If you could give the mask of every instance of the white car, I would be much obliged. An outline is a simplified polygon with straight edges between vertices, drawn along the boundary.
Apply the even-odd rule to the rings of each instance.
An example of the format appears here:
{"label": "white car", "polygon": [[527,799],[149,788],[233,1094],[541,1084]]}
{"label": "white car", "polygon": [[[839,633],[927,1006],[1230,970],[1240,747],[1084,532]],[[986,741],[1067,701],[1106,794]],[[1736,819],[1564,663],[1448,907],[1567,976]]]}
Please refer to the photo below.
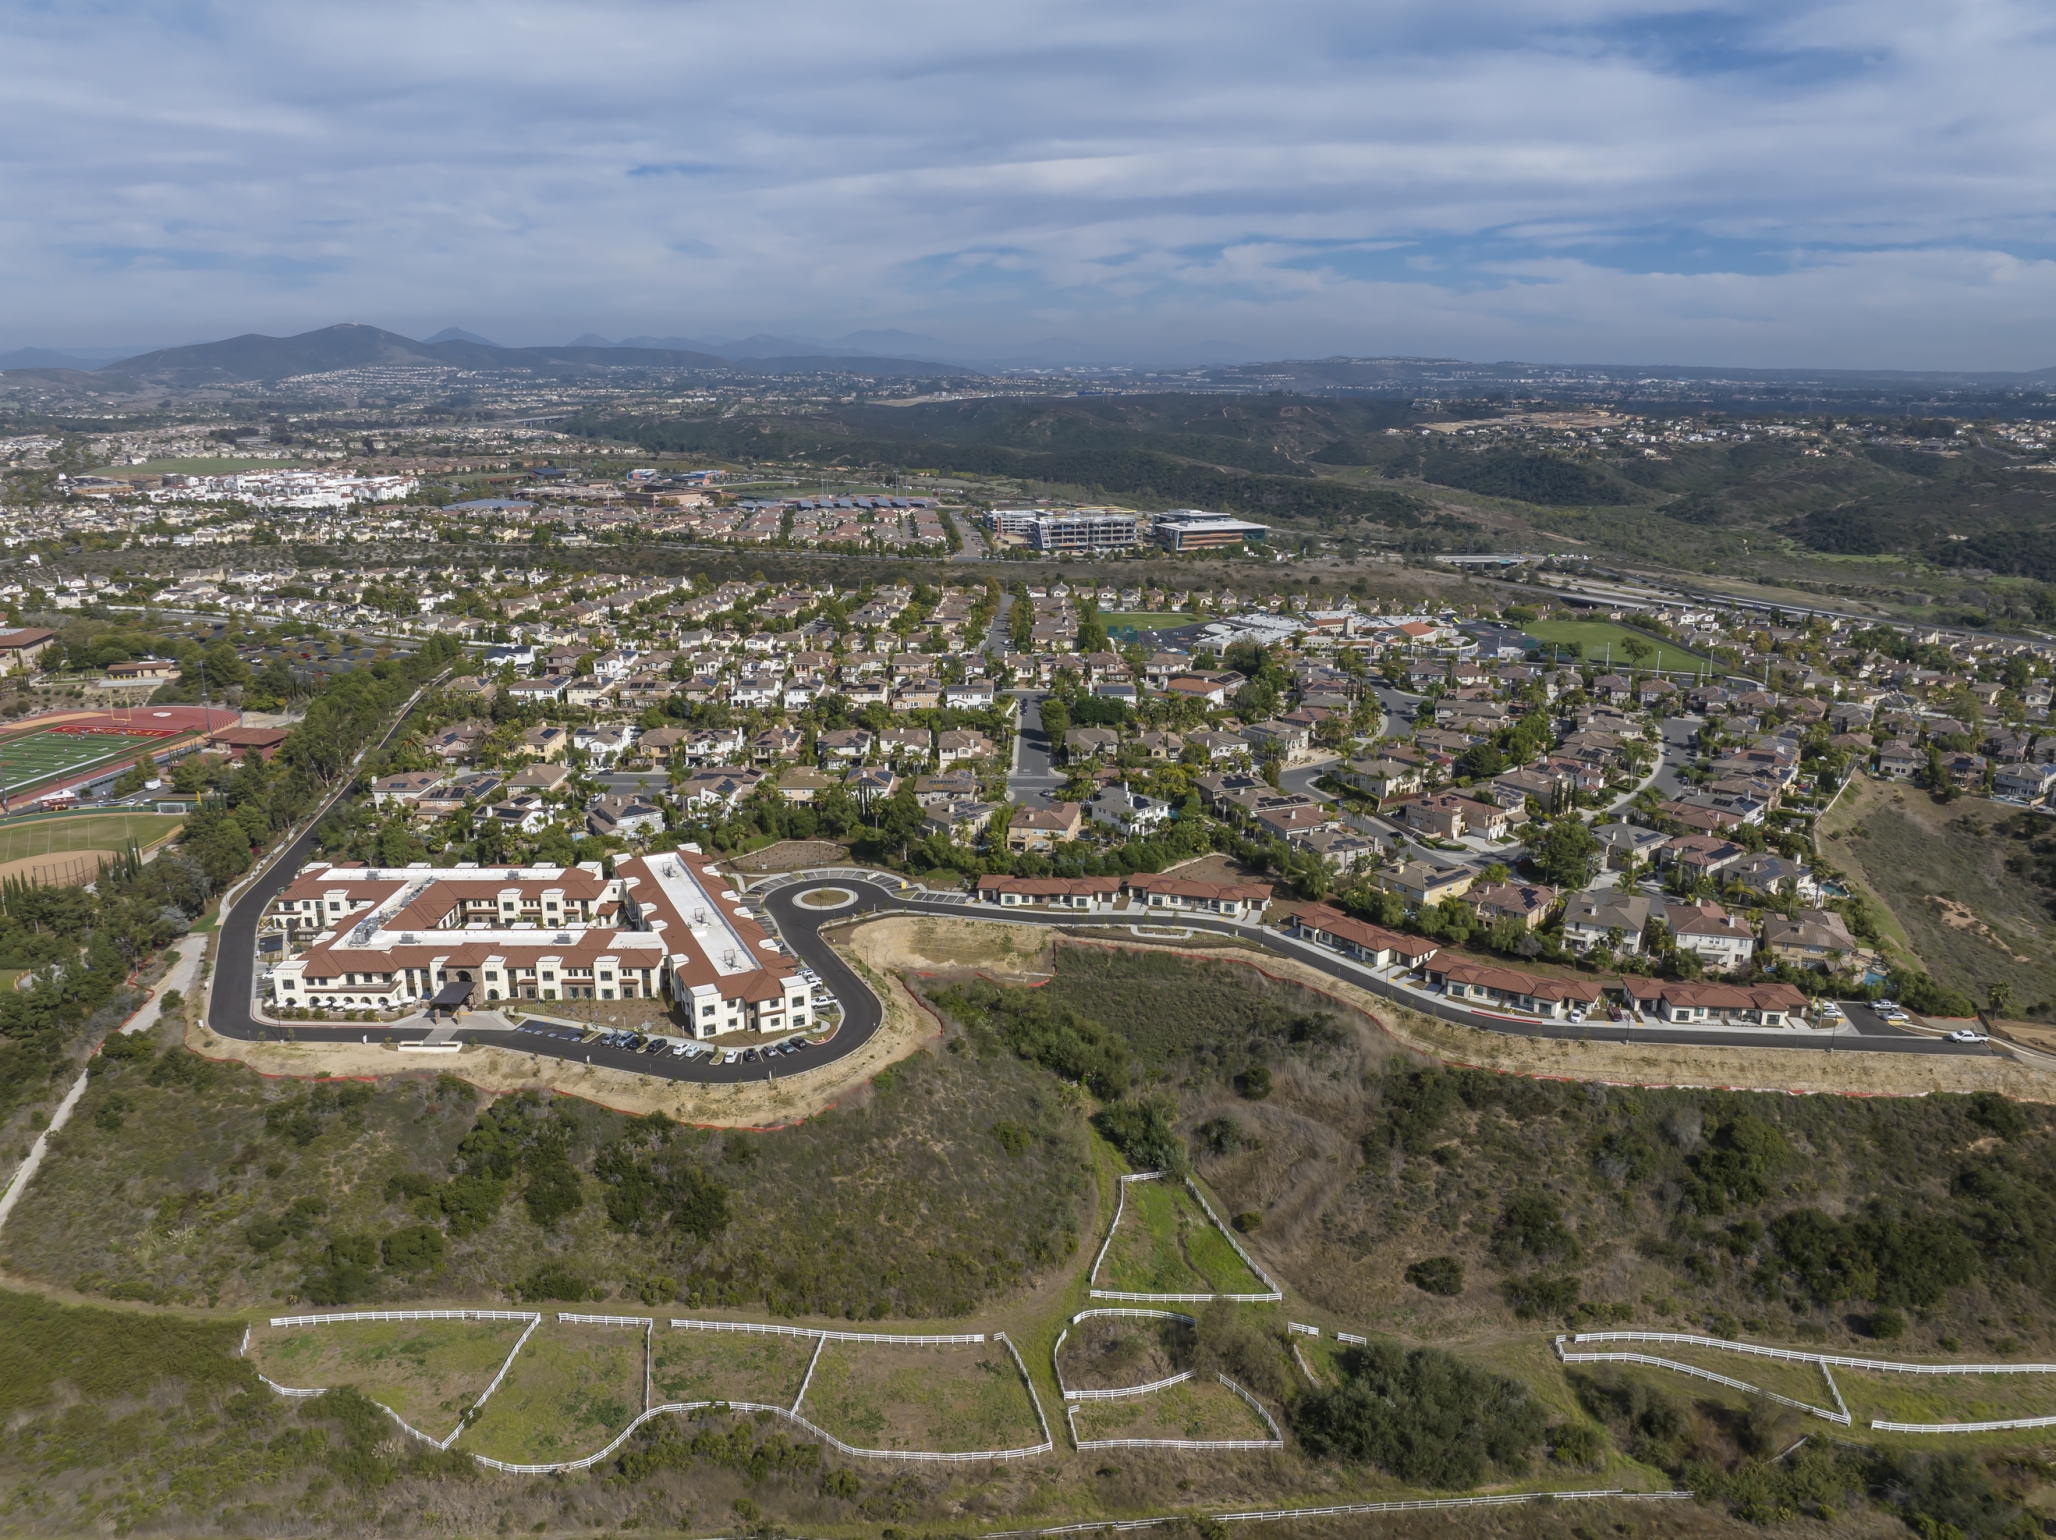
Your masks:
{"label": "white car", "polygon": [[1958,1029],[1948,1033],[1947,1038],[1949,1042],[1968,1044],[1984,1044],[1990,1041],[1989,1035],[1967,1029]]}
{"label": "white car", "polygon": [[722,1056],[720,1062],[724,1065],[731,1065],[737,1062],[741,1056],[739,1050],[729,1048]]}
{"label": "white car", "polygon": [[1586,1018],[1586,1011],[1579,1009],[1574,1009],[1569,1014],[1569,1021],[1575,1024],[1581,1024],[1585,1022]]}

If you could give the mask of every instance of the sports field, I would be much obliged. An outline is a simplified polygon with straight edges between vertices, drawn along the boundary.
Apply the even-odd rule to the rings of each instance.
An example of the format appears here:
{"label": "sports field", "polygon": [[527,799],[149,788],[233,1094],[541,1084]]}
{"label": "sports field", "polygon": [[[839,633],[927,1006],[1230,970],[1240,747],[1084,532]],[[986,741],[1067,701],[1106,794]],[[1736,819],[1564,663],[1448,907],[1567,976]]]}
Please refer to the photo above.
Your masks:
{"label": "sports field", "polygon": [[11,799],[49,783],[102,767],[131,762],[143,752],[163,749],[168,741],[165,734],[134,734],[67,731],[57,728],[35,729],[0,741],[0,781]]}
{"label": "sports field", "polygon": [[[1531,623],[1519,628],[1545,645],[1546,657],[1551,643],[1561,646],[1574,642],[1581,646],[1584,658],[1597,663],[1609,658],[1615,668],[1647,667],[1669,672],[1693,672],[1705,667],[1706,660],[1672,643],[1665,643],[1607,621],[1568,620]],[[1651,649],[1638,664],[1626,645],[1631,639]]]}
{"label": "sports field", "polygon": [[90,813],[33,818],[0,824],[0,866],[32,858],[74,852],[125,850],[131,842],[144,851],[174,834],[184,820],[178,816],[149,813]]}

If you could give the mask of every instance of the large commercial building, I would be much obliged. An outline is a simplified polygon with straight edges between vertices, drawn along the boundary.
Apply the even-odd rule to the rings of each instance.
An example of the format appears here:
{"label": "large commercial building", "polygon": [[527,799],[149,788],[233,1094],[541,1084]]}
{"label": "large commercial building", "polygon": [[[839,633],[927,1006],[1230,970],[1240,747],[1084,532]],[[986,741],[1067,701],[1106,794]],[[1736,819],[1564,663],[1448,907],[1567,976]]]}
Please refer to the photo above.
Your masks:
{"label": "large commercial building", "polygon": [[1268,526],[1239,519],[1230,515],[1193,509],[1181,509],[1158,514],[1153,521],[1156,540],[1166,551],[1179,552],[1264,542],[1268,534]]}
{"label": "large commercial building", "polygon": [[1138,544],[1137,521],[1134,515],[1109,513],[1095,510],[1077,510],[1045,515],[1036,521],[1030,535],[1031,545],[1038,551],[1070,553],[1128,549]]}
{"label": "large commercial building", "polygon": [[273,1004],[331,1009],[389,1009],[428,1000],[450,984],[471,985],[470,1003],[670,998],[680,1032],[703,1038],[743,1030],[777,1033],[810,1025],[809,990],[711,866],[696,851],[680,851],[620,860],[612,879],[594,862],[571,867],[447,868],[310,865],[272,902],[262,924],[305,948],[270,971]]}

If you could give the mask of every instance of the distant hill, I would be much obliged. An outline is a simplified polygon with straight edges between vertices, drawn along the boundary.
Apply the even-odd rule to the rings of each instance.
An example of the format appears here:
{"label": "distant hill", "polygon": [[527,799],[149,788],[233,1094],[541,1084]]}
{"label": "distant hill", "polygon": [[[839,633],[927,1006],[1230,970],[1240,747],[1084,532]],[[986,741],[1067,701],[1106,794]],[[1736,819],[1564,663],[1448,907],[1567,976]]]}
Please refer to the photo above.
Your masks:
{"label": "distant hill", "polygon": [[0,354],[0,370],[37,369],[90,370],[98,366],[96,362],[83,359],[75,355],[48,349],[31,347]]}
{"label": "distant hill", "polygon": [[[723,372],[735,370],[737,361],[701,350],[619,346],[602,342],[561,347],[503,348],[469,336],[422,342],[366,325],[346,323],[287,338],[250,334],[217,342],[158,350],[103,367],[100,378],[132,380],[150,385],[189,388],[208,385],[276,381],[300,375],[374,366],[450,366],[478,370],[533,369],[576,373],[601,368],[678,368]],[[802,355],[743,359],[750,373],[857,372],[910,376],[970,372],[950,365],[905,360],[806,353]]]}
{"label": "distant hill", "polygon": [[424,344],[429,346],[448,341],[460,341],[484,346],[495,347],[499,345],[475,333],[453,326],[446,328],[430,337],[423,339]]}

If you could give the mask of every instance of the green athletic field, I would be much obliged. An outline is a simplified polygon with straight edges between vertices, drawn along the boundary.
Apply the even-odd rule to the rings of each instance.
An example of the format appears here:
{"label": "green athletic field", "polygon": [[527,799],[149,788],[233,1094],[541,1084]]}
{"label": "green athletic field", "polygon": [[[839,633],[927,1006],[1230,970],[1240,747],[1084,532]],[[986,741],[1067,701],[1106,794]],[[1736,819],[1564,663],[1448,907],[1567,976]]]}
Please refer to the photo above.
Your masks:
{"label": "green athletic field", "polygon": [[121,734],[66,734],[43,728],[0,741],[0,782],[12,799],[47,783],[109,765],[133,762],[140,754],[162,748],[168,740],[163,737]]}
{"label": "green athletic field", "polygon": [[185,820],[179,816],[144,813],[83,813],[32,818],[0,824],[0,865],[29,858],[83,850],[124,851],[131,842],[144,851],[172,835]]}

